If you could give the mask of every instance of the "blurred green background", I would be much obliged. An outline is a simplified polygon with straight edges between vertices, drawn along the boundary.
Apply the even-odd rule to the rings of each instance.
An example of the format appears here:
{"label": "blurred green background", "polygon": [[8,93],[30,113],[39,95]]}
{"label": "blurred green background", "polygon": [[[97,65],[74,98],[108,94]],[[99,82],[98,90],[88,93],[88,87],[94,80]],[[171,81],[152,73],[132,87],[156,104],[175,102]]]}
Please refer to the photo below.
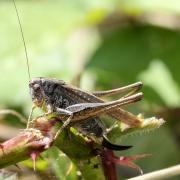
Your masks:
{"label": "blurred green background", "polygon": [[[20,1],[16,1],[24,33],[29,59],[31,77],[55,77],[77,85],[86,90],[101,90],[110,89],[122,86],[138,81],[142,81],[144,85],[142,90],[144,94],[144,100],[134,105],[132,105],[127,109],[136,114],[142,113],[147,117],[153,116],[162,117],[167,121],[164,126],[159,129],[152,132],[128,137],[123,139],[124,144],[131,144],[135,146],[125,154],[129,155],[145,153],[151,153],[152,157],[138,161],[145,173],[179,164],[180,160],[180,43],[180,0],[153,0],[149,1],[143,0],[76,0],[72,1],[68,0],[62,0]],[[14,6],[12,0],[6,1],[0,0],[0,20],[1,24],[0,31],[0,109],[12,108],[22,113],[27,117],[31,107],[31,101],[28,88],[28,78],[25,54]],[[64,156],[60,156],[56,150],[51,150],[56,152],[48,152],[48,161],[39,162],[38,170],[34,172],[27,168],[32,165],[28,161],[24,163],[23,170],[19,170],[12,167],[12,171],[18,172],[22,179],[28,176],[38,179],[45,177],[52,179],[63,179],[69,166],[67,164],[72,164]],[[1,115],[0,130],[0,141],[13,137],[17,133],[19,128],[26,127],[14,117]],[[131,170],[124,168],[118,171],[121,177],[122,171],[126,174],[134,174]],[[75,179],[75,166],[72,171],[65,179]],[[65,161],[67,166],[63,166]]]}

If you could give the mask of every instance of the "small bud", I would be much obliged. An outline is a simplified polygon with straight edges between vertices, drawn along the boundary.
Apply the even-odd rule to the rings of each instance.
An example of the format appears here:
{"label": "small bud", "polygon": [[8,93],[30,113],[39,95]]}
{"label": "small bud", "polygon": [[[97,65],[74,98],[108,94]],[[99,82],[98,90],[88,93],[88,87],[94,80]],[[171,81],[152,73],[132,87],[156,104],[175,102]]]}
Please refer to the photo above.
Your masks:
{"label": "small bud", "polygon": [[158,128],[163,124],[166,122],[161,118],[159,119],[155,117],[150,117],[152,118],[148,118],[143,120],[142,119],[141,128],[145,128],[150,129]]}

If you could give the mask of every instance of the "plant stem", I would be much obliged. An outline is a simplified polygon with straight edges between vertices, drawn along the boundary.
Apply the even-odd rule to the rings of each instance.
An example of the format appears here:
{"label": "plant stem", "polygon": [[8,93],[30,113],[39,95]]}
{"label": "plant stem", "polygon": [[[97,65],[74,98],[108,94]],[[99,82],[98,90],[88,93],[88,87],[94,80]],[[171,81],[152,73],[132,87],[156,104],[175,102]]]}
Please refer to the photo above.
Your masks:
{"label": "plant stem", "polygon": [[130,178],[129,180],[152,180],[152,179],[154,180],[165,179],[175,176],[180,175],[180,165],[175,165],[177,166],[174,166],[160,170],[140,176],[138,176],[134,178]]}

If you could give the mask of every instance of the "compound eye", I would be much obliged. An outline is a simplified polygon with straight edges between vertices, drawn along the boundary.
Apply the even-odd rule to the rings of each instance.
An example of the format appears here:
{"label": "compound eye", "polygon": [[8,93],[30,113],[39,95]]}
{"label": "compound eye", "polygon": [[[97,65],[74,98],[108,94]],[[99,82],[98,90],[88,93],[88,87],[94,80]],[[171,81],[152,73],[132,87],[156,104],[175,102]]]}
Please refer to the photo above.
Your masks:
{"label": "compound eye", "polygon": [[35,90],[39,90],[40,89],[40,85],[38,84],[34,84],[34,86],[33,86]]}

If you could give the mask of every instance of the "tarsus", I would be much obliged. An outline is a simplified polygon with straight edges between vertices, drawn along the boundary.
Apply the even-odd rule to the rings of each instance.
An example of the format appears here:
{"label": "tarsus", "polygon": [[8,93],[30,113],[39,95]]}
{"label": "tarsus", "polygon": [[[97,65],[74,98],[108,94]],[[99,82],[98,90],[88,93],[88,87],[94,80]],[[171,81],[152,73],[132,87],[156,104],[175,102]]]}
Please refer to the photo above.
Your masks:
{"label": "tarsus", "polygon": [[31,78],[30,73],[29,62],[27,50],[24,36],[23,29],[22,28],[20,19],[17,8],[15,1],[16,0],[12,0],[15,8],[16,13],[18,20],[19,25],[21,33],[22,40],[24,45],[25,54],[26,58],[26,61],[28,72],[29,81]]}

